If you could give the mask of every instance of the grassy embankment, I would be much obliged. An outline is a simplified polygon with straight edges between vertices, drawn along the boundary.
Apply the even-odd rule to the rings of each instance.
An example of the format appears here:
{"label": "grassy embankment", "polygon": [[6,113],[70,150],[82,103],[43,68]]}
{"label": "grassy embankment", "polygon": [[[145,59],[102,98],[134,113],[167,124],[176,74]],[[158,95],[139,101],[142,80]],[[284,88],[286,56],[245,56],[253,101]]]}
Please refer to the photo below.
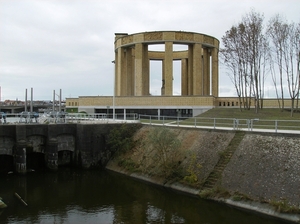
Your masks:
{"label": "grassy embankment", "polygon": [[260,109],[258,113],[255,113],[255,109],[246,110],[242,110],[242,111],[238,108],[214,108],[204,113],[199,115],[198,117],[225,118],[247,119],[255,119],[257,118],[265,120],[296,120],[300,119],[300,112],[294,112],[294,114],[292,118],[289,110],[286,110],[282,111],[278,108],[266,108],[261,110]]}

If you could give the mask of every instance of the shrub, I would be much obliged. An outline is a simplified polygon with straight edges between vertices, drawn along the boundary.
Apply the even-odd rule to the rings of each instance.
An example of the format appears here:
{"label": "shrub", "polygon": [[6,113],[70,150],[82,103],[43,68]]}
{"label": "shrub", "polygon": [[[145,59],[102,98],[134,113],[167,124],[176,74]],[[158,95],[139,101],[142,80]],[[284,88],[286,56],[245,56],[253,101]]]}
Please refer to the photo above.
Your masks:
{"label": "shrub", "polygon": [[109,134],[107,143],[113,153],[120,151],[125,152],[133,148],[135,143],[132,138],[137,129],[141,126],[137,125],[129,125],[125,123],[120,126],[118,126],[112,129]]}
{"label": "shrub", "polygon": [[[149,156],[150,154],[152,159],[151,164],[155,164],[155,167],[157,171],[157,174],[161,173],[165,178],[170,177],[177,173],[176,170],[180,164],[181,160],[181,154],[180,150],[181,144],[180,140],[176,138],[176,134],[169,129],[164,127],[157,128],[153,128],[149,133],[147,137],[148,144],[150,148],[147,151]],[[146,154],[144,158],[148,158]]]}
{"label": "shrub", "polygon": [[198,163],[196,154],[194,153],[189,156],[190,158],[190,160],[186,171],[188,172],[188,175],[185,176],[183,180],[183,181],[192,186],[197,186],[198,183],[199,185],[198,176],[200,173],[200,171],[202,167],[203,166],[199,163]]}

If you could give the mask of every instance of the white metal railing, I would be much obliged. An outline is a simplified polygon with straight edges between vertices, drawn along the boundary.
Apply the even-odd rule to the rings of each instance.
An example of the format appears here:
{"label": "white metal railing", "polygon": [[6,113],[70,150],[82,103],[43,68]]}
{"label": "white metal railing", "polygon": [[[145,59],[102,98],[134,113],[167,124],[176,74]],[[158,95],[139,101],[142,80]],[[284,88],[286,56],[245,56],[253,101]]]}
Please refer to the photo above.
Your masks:
{"label": "white metal railing", "polygon": [[93,113],[89,114],[83,113],[51,113],[38,114],[38,118],[30,115],[25,116],[20,113],[10,113],[5,115],[5,119],[0,119],[0,124],[37,123],[37,124],[52,123],[98,123],[119,122],[138,121],[145,124],[155,125],[172,126],[200,127],[205,128],[239,130],[253,131],[284,132],[300,132],[300,120],[277,120],[255,119],[246,119],[224,118],[215,118],[193,117],[164,116],[144,115],[139,115],[135,113],[121,114],[115,114],[115,118],[113,118],[113,114],[99,113]]}
{"label": "white metal railing", "polygon": [[215,118],[193,117],[180,117],[144,115],[140,115],[139,118],[141,123],[153,125],[174,126],[199,127],[205,128],[220,129],[239,130],[254,131],[277,132],[285,132],[289,133],[296,132],[300,133],[300,120],[278,120],[256,119],[246,119],[224,118]]}
{"label": "white metal railing", "polygon": [[2,117],[0,117],[0,124],[7,124],[30,123],[36,123],[40,124],[47,123],[78,123],[83,122],[92,123],[90,122],[99,123],[115,122],[134,121],[138,121],[138,114],[133,113],[121,114],[115,114],[115,118],[113,118],[113,114],[99,113],[93,113],[89,114],[83,113],[69,113],[57,112],[34,114],[29,112],[25,113],[9,113]]}
{"label": "white metal railing", "polygon": [[113,117],[113,114],[99,113],[92,113],[88,114],[82,113],[70,113],[66,115],[66,122],[76,122],[93,121],[98,122],[96,121],[105,122],[124,121],[137,121],[139,117],[138,118],[138,114],[134,113],[120,114],[115,114],[115,117]]}

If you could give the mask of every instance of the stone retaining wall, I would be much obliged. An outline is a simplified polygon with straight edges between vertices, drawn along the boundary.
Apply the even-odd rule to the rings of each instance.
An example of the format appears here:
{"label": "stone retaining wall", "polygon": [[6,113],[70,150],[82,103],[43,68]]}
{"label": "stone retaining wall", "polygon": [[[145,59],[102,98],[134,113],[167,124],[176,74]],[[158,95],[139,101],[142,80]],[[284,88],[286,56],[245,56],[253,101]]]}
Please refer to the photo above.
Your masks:
{"label": "stone retaining wall", "polygon": [[[217,183],[214,189],[221,189],[232,195],[238,195],[248,200],[248,210],[255,201],[256,205],[252,209],[258,212],[269,211],[264,213],[282,218],[300,222],[300,214],[288,215],[279,213],[271,206],[272,202],[285,202],[288,206],[300,208],[300,135],[296,134],[255,133],[251,132],[245,134],[224,170]],[[135,134],[135,139],[138,140],[138,144],[132,151],[122,154],[112,160],[107,164],[106,168],[112,170],[126,174],[130,176],[189,193],[196,195],[200,195],[202,190],[202,186],[205,180],[214,169],[215,166],[235,135],[234,131],[209,130],[186,128],[168,127],[181,141],[185,152],[180,162],[181,172],[187,174],[187,170],[191,168],[191,164],[201,165],[198,170],[194,169],[193,171],[197,176],[197,183],[192,186],[184,183],[183,178],[170,180],[158,175],[156,176],[154,171],[157,164],[148,165],[147,169],[143,169],[143,165],[142,158],[146,159],[143,151],[150,147],[145,140],[151,129],[159,129],[159,127],[144,126]],[[129,170],[119,165],[120,158],[125,162],[127,158],[137,168],[135,171]],[[239,203],[245,205],[245,202],[235,202],[229,199],[221,200],[225,202],[229,200],[232,205]],[[264,203],[261,207],[256,203]],[[154,153],[149,155],[157,156]],[[260,211],[260,207],[265,209]],[[217,201],[221,198],[215,198]]]}

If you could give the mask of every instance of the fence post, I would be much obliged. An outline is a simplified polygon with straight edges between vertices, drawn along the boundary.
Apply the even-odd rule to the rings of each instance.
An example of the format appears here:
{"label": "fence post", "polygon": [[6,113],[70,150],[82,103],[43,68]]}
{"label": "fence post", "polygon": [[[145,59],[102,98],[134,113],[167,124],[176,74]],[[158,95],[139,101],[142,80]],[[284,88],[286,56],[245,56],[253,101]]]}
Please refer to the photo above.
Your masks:
{"label": "fence post", "polygon": [[214,118],[214,129],[216,129],[216,118]]}
{"label": "fence post", "polygon": [[234,125],[233,129],[236,130],[238,129],[239,121],[238,119],[234,118],[233,120],[234,124],[232,125]]}
{"label": "fence post", "polygon": [[277,120],[275,120],[275,131],[277,134],[277,129],[278,125]]}
{"label": "fence post", "polygon": [[152,124],[151,121],[151,114],[150,117],[150,126]]}
{"label": "fence post", "polygon": [[164,125],[164,115],[163,117],[163,127]]}
{"label": "fence post", "polygon": [[179,126],[179,117],[177,117],[177,126]]}
{"label": "fence post", "polygon": [[194,125],[196,129],[196,117],[194,117]]}

